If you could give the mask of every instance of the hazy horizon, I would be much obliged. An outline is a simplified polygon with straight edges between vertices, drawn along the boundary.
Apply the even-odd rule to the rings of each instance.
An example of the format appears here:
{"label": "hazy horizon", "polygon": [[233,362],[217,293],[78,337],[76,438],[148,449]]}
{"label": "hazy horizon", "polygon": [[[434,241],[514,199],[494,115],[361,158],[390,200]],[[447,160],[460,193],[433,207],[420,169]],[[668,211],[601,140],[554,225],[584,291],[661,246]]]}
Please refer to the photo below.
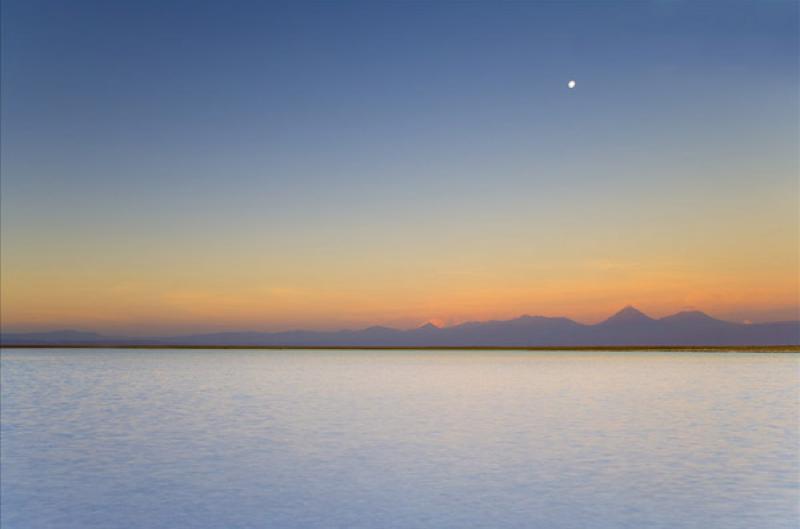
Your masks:
{"label": "hazy horizon", "polygon": [[[493,321],[511,321],[516,319],[541,317],[557,319],[566,318],[582,325],[597,325],[627,310],[632,309],[656,320],[683,313],[700,313],[720,321],[748,324],[769,323],[800,322],[800,318],[781,320],[768,320],[761,322],[747,320],[739,322],[718,318],[706,312],[696,308],[685,308],[675,312],[662,315],[654,316],[631,305],[627,305],[597,320],[582,321],[567,315],[520,314],[512,317],[492,320],[469,320],[454,322],[444,322],[432,320],[426,320],[408,327],[397,327],[375,324],[358,327],[318,328],[301,327],[281,328],[272,328],[267,324],[255,327],[241,328],[217,328],[205,326],[196,330],[178,334],[186,334],[216,332],[262,332],[266,333],[298,331],[320,332],[362,330],[377,327],[383,327],[401,330],[413,330],[429,325],[442,329],[454,327],[467,323],[489,323]],[[83,328],[54,327],[40,328],[0,329],[1,333],[31,333],[65,331],[93,332],[97,329]],[[140,330],[129,335],[133,337],[140,336],[146,338],[147,334]]]}
{"label": "hazy horizon", "polygon": [[[623,308],[632,306],[655,320],[684,312],[701,312],[715,319],[734,323],[749,324],[788,322],[800,321],[800,312],[791,307],[760,313],[756,313],[755,320],[741,316],[750,316],[754,313],[747,311],[735,311],[724,316],[704,310],[700,307],[680,307],[675,310],[666,310],[655,313],[633,305],[616,306],[609,312],[595,315],[587,318],[576,317],[570,314],[533,312],[501,314],[484,318],[442,318],[386,320],[357,320],[350,322],[313,325],[276,324],[270,321],[236,324],[229,324],[210,321],[166,327],[162,334],[190,334],[210,332],[283,332],[297,330],[320,331],[329,331],[363,329],[376,326],[403,329],[413,329],[429,324],[442,328],[473,322],[505,321],[525,317],[566,318],[584,325],[594,325],[602,322]],[[31,333],[66,330],[75,330],[83,332],[97,332],[101,334],[118,334],[127,333],[131,336],[154,336],[160,327],[143,327],[137,324],[126,324],[122,326],[94,325],[96,326],[60,324],[55,322],[12,326],[0,325],[0,333]]]}
{"label": "hazy horizon", "polygon": [[763,322],[800,319],[800,195],[798,181],[798,4],[794,2],[711,2],[305,3],[57,2],[9,0],[2,3],[2,112],[0,310],[3,331],[77,328],[112,334],[157,335],[224,330],[340,329],[380,325],[408,328],[430,321],[440,325],[540,314],[593,323],[630,303],[654,318],[693,308],[732,322]]}

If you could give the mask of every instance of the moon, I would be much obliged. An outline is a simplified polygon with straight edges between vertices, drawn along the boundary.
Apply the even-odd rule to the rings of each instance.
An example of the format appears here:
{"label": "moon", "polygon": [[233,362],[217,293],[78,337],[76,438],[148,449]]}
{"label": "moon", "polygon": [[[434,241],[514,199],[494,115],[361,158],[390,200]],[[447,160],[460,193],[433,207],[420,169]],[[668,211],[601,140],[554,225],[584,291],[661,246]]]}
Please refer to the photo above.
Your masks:
{"label": "moon", "polygon": [[569,80],[567,84],[568,88],[573,89],[576,87],[576,81],[574,80]]}

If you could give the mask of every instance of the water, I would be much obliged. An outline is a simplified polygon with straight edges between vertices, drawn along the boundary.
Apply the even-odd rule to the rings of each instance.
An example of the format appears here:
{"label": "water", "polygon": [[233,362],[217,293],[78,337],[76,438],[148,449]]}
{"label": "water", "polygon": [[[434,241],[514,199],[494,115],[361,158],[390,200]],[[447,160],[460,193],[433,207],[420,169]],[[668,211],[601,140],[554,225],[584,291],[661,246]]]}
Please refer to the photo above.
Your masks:
{"label": "water", "polygon": [[2,525],[3,529],[260,528],[438,528],[665,528],[741,529],[798,527],[798,372],[800,356],[783,354],[446,352],[372,351],[6,350],[2,350]]}

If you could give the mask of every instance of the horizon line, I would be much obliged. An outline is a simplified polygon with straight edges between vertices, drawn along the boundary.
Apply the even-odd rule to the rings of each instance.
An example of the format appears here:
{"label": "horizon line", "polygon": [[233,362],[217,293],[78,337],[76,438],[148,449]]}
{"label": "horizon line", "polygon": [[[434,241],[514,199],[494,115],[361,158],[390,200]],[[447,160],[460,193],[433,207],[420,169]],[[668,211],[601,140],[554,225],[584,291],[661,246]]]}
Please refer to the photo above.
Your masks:
{"label": "horizon line", "polygon": [[183,349],[192,350],[196,349],[269,350],[345,350],[368,351],[374,350],[435,351],[573,351],[600,352],[636,352],[640,351],[667,352],[736,352],[743,351],[754,352],[791,353],[800,352],[800,345],[789,344],[783,345],[646,345],[636,346],[622,345],[556,346],[390,346],[384,345],[370,346],[358,345],[348,346],[326,345],[313,346],[291,345],[204,345],[182,344],[173,345],[143,344],[103,344],[99,343],[77,344],[4,344],[0,341],[0,349],[175,349]]}
{"label": "horizon line", "polygon": [[[206,334],[224,334],[243,333],[276,334],[299,332],[326,333],[349,332],[359,332],[371,329],[384,329],[405,332],[417,330],[424,328],[434,328],[438,330],[450,329],[469,324],[483,324],[495,322],[509,322],[527,318],[536,319],[567,320],[582,326],[590,327],[600,325],[626,313],[637,315],[653,321],[659,321],[683,314],[698,314],[717,321],[739,325],[763,325],[789,323],[800,323],[800,313],[796,319],[784,319],[759,322],[722,320],[698,309],[685,309],[659,317],[652,317],[632,304],[628,304],[604,318],[594,323],[584,323],[567,316],[547,316],[539,314],[522,314],[518,316],[506,319],[467,320],[449,325],[438,325],[430,319],[416,326],[410,327],[394,327],[386,325],[375,324],[358,327],[347,327],[336,329],[318,329],[298,327],[281,330],[264,331],[260,330],[227,330],[188,332],[169,334],[159,334],[147,336],[140,336],[139,339],[146,338],[174,338],[182,336],[189,337]],[[105,334],[79,327],[65,327],[61,326],[43,330],[21,331],[0,329],[0,334],[50,334],[62,332],[68,332],[92,334],[100,337],[123,338],[133,338],[133,336],[127,336],[116,334]]]}

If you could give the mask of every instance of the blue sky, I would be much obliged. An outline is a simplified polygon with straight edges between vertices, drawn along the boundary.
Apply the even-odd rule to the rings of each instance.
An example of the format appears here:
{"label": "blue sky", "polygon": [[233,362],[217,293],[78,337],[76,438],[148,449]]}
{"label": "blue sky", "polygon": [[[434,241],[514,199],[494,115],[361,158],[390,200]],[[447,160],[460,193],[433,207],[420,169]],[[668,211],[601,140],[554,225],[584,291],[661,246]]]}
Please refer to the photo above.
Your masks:
{"label": "blue sky", "polygon": [[[376,322],[403,324],[433,318],[451,321],[526,312],[569,312],[588,319],[632,301],[656,313],[696,304],[736,319],[787,317],[797,313],[798,3],[789,1],[705,2],[49,2],[3,1],[2,156],[3,313],[15,328],[57,325],[127,329],[210,327],[332,326]],[[194,312],[168,303],[177,293],[213,306],[216,298],[230,299],[231,313]],[[260,292],[296,292],[285,297],[249,299],[243,292],[251,286]],[[625,272],[586,273],[589,262]]]}

